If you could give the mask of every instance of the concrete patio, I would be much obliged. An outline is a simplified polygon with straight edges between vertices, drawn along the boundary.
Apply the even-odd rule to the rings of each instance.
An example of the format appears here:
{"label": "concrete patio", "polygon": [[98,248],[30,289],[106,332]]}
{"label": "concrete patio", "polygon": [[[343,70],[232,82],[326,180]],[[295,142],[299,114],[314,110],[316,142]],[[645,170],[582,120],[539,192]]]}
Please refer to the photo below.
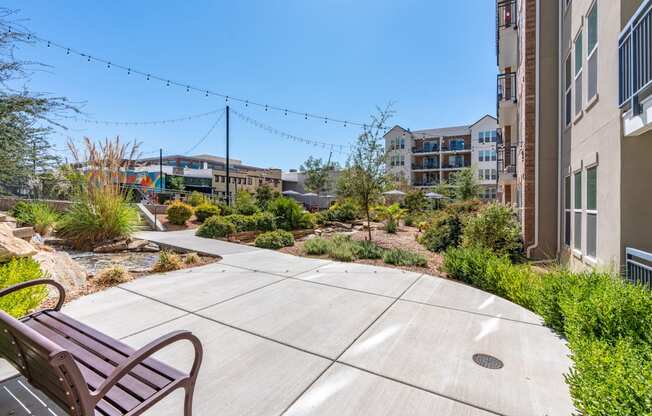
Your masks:
{"label": "concrete patio", "polygon": [[[147,277],[74,301],[64,308],[66,313],[137,348],[160,335],[178,329],[192,330],[202,341],[205,351],[195,399],[195,415],[472,415],[571,415],[573,408],[563,376],[571,364],[563,341],[542,324],[538,316],[505,300],[461,284],[431,276],[385,268],[296,257],[266,250],[195,237],[191,231],[162,233],[145,232],[138,236],[163,244],[224,257],[220,263]],[[192,357],[190,346],[179,343],[156,356],[178,367],[189,368]],[[147,413],[153,415],[182,415],[182,394],[170,396]],[[502,369],[486,369],[472,360],[475,353],[491,354],[504,362]]]}

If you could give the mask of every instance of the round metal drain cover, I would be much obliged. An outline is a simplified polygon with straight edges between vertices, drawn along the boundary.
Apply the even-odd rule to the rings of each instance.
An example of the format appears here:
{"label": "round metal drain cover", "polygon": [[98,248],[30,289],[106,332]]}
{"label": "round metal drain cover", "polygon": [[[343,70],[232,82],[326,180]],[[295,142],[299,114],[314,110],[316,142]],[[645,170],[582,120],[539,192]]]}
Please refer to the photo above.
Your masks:
{"label": "round metal drain cover", "polygon": [[485,368],[492,369],[501,369],[504,365],[502,361],[497,358],[490,355],[484,354],[473,354],[473,361],[477,364]]}

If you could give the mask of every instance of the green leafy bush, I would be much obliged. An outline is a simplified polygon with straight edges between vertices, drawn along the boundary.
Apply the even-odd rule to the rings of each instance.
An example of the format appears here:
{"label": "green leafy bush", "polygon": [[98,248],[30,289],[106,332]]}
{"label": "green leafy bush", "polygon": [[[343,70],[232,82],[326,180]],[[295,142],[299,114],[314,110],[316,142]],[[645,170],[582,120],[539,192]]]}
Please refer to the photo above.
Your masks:
{"label": "green leafy bush", "polygon": [[204,203],[199,205],[195,208],[194,213],[198,221],[202,223],[207,219],[213,216],[220,215],[220,208],[214,204],[208,203]]}
{"label": "green leafy bush", "polygon": [[255,214],[254,213],[253,217],[255,221],[255,229],[259,231],[272,231],[276,229],[276,224],[275,220],[274,215],[268,212],[259,212]]}
{"label": "green leafy bush", "polygon": [[[0,298],[0,309],[4,311],[15,318],[19,318],[25,315],[39,306],[47,296],[47,286],[36,286],[21,290],[9,295]],[[13,259],[4,264],[0,265],[0,289],[2,289],[20,283],[37,279],[42,277],[42,273],[37,262],[29,257],[22,259]]]}
{"label": "green leafy bush", "polygon": [[312,255],[322,255],[326,254],[330,251],[331,247],[331,242],[325,238],[317,237],[306,241],[303,247],[305,254]]}
{"label": "green leafy bush", "polygon": [[301,216],[298,222],[298,229],[312,229],[315,227],[316,221],[316,215],[306,211],[304,211]]}
{"label": "green leafy bush", "polygon": [[408,227],[410,227],[414,226],[415,222],[414,216],[410,215],[406,215],[404,218],[404,225]]}
{"label": "green leafy bush", "polygon": [[249,192],[245,191],[241,191],[237,193],[235,200],[234,207],[235,212],[242,215],[252,215],[258,212],[258,207],[254,198]]}
{"label": "green leafy bush", "polygon": [[277,227],[284,230],[293,230],[303,228],[300,226],[305,225],[307,218],[304,214],[303,208],[294,200],[290,198],[282,197],[269,202],[268,211],[274,215]]}
{"label": "green leafy bush", "polygon": [[190,219],[193,214],[193,209],[191,205],[179,201],[175,201],[169,205],[166,212],[167,216],[169,222],[176,225],[185,225],[186,221]]}
{"label": "green leafy bush", "polygon": [[68,241],[72,246],[78,249],[90,249],[99,244],[116,239],[130,236],[136,229],[140,221],[138,210],[126,201],[125,195],[112,192],[95,192],[91,195],[83,195],[73,203],[69,209],[61,218],[57,224],[57,234]]}
{"label": "green leafy bush", "polygon": [[329,208],[325,213],[325,219],[328,221],[334,221],[345,222],[352,221],[358,218],[360,211],[360,207],[352,200],[348,198],[345,198],[333,204]]}
{"label": "green leafy bush", "polygon": [[418,213],[423,211],[428,208],[429,202],[425,195],[423,191],[419,190],[408,192],[403,201],[404,206],[410,214]]}
{"label": "green leafy bush", "polygon": [[36,232],[42,235],[47,235],[54,229],[56,224],[60,217],[60,214],[54,210],[48,205],[44,203],[18,201],[11,211],[12,216],[16,219],[19,224],[32,226]]}
{"label": "green leafy bush", "polygon": [[540,275],[525,265],[512,265],[507,256],[499,257],[486,248],[449,248],[444,257],[444,267],[450,277],[459,279],[504,297],[536,312],[544,318],[545,323],[567,338],[574,365],[566,379],[579,415],[652,415],[652,293],[645,287],[627,284],[619,277],[596,271],[573,273],[567,270],[556,270]]}
{"label": "green leafy bush", "polygon": [[221,214],[221,215],[226,216],[232,215],[235,213],[234,209],[230,206],[223,202],[221,202],[216,205],[219,207]]}
{"label": "green leafy bush", "polygon": [[427,259],[423,256],[417,253],[401,249],[392,249],[384,252],[383,257],[383,261],[388,264],[396,265],[401,266],[410,266],[427,267]]}
{"label": "green leafy bush", "polygon": [[450,247],[457,247],[461,241],[464,223],[468,217],[475,213],[479,208],[481,203],[475,199],[470,201],[460,202],[449,205],[443,210],[437,212],[428,224],[419,240],[428,250],[436,252],[441,252]]}
{"label": "green leafy bush", "polygon": [[488,248],[499,256],[508,255],[513,261],[521,258],[523,246],[522,242],[520,225],[517,219],[516,214],[511,207],[497,203],[493,203],[479,211],[477,215],[470,217],[465,224],[462,239],[462,245],[466,247],[470,247],[474,246]]}
{"label": "green leafy bush", "polygon": [[335,260],[343,262],[352,262],[355,258],[351,244],[332,244],[329,253],[329,257]]}
{"label": "green leafy bush", "polygon": [[234,225],[237,232],[256,231],[256,219],[254,216],[250,216],[238,214],[233,214],[222,218]]}
{"label": "green leafy bush", "polygon": [[352,250],[356,258],[361,259],[378,259],[382,258],[385,250],[378,246],[375,242],[367,240],[361,241],[354,241],[352,245]]}
{"label": "green leafy bush", "polygon": [[209,218],[197,229],[196,234],[197,236],[207,238],[225,238],[232,234],[236,232],[236,226],[231,222],[226,220],[225,217],[215,216]]}
{"label": "green leafy bush", "polygon": [[206,195],[202,193],[197,191],[193,191],[187,199],[187,202],[190,206],[195,207],[205,203],[209,203],[209,201]]}
{"label": "green leafy bush", "polygon": [[256,247],[271,249],[278,249],[294,245],[294,239],[293,234],[289,232],[284,230],[276,230],[263,233],[257,236],[254,243]]}

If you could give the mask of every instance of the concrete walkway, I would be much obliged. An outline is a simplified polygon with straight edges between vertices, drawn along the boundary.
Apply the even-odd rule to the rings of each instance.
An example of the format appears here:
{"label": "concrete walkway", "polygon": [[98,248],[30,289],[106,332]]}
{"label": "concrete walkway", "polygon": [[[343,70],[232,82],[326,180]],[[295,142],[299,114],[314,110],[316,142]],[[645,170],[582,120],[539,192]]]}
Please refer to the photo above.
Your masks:
{"label": "concrete walkway", "polygon": [[[569,368],[568,349],[533,313],[493,295],[444,279],[393,269],[302,258],[240,245],[195,237],[191,231],[161,233],[143,232],[138,237],[181,248],[223,256],[222,262],[192,269],[150,276],[72,302],[65,309],[66,313],[137,348],[161,335],[177,329],[189,329],[201,339],[205,350],[195,401],[195,415],[417,415],[458,416],[512,415],[517,416],[571,415],[573,408],[563,375]],[[192,355],[189,345],[178,344],[160,353],[158,357],[176,366],[189,367]],[[182,396],[177,393],[152,409],[149,415],[182,415]],[[475,363],[472,357],[479,352],[495,356],[505,364],[501,369],[487,369]]]}

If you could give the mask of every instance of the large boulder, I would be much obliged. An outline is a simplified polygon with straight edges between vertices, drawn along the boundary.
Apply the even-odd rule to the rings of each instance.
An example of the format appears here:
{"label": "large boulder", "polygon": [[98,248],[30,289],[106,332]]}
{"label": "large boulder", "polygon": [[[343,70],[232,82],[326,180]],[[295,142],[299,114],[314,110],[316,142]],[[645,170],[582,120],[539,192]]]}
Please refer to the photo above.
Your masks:
{"label": "large boulder", "polygon": [[85,269],[75,261],[71,257],[68,253],[60,251],[40,251],[32,257],[39,263],[45,277],[52,279],[63,285],[67,292],[74,292],[85,287],[87,278],[87,273]]}
{"label": "large boulder", "polygon": [[36,254],[36,249],[29,243],[21,239],[14,236],[13,229],[4,223],[0,223],[0,262],[10,261],[13,258],[29,257]]}

